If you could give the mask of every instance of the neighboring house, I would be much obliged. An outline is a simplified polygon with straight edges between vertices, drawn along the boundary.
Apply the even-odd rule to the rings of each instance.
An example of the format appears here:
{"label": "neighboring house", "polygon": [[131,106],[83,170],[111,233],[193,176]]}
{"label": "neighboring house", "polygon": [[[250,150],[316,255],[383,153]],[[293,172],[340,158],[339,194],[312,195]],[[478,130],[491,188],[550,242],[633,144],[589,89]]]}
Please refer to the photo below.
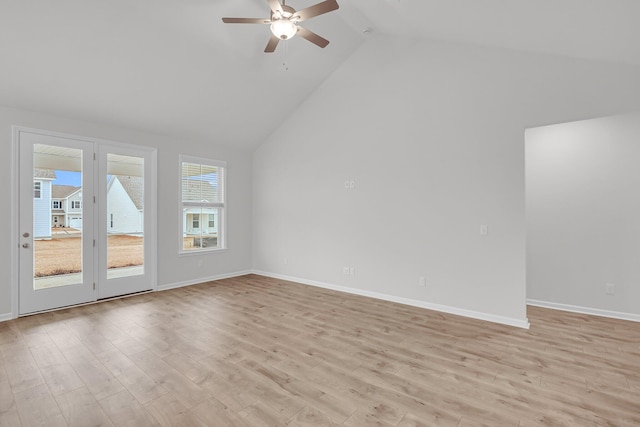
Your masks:
{"label": "neighboring house", "polygon": [[66,185],[52,185],[51,210],[51,219],[53,227],[69,227],[78,229],[82,229],[82,194],[81,187],[70,186]]}
{"label": "neighboring house", "polygon": [[[56,178],[55,171],[50,169],[36,169],[34,171],[34,237],[40,239],[51,238],[51,227],[57,227],[82,228],[82,188],[65,185],[53,185],[52,183]],[[111,175],[107,187],[107,229],[109,233],[142,233],[144,221],[143,206],[144,193],[142,177]]]}
{"label": "neighboring house", "polygon": [[34,220],[33,229],[34,238],[39,239],[51,239],[51,211],[52,181],[56,180],[55,170],[34,168],[34,200],[33,211],[34,215],[33,220]]}
{"label": "neighboring house", "polygon": [[[217,210],[213,210],[209,212],[205,212],[200,208],[185,208],[183,211],[183,236],[188,236],[193,235],[197,236],[202,235],[217,235],[218,230],[217,227],[218,225]],[[195,200],[203,194],[217,195],[217,190],[210,182],[206,181],[185,179],[183,182],[182,196],[184,200]]]}
{"label": "neighboring house", "polygon": [[107,187],[107,233],[142,233],[144,230],[144,177],[115,175],[110,175]]}

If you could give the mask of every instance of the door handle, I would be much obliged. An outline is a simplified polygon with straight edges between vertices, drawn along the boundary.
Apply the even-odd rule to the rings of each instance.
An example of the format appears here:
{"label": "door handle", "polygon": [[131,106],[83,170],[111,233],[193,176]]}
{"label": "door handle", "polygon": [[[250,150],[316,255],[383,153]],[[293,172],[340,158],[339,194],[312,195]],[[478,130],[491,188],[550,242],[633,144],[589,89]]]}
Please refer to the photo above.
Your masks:
{"label": "door handle", "polygon": [[31,235],[27,232],[24,232],[23,235],[24,238],[27,238]]}
{"label": "door handle", "polygon": [[22,245],[23,249],[24,247],[25,249],[30,247],[29,243],[23,243]]}

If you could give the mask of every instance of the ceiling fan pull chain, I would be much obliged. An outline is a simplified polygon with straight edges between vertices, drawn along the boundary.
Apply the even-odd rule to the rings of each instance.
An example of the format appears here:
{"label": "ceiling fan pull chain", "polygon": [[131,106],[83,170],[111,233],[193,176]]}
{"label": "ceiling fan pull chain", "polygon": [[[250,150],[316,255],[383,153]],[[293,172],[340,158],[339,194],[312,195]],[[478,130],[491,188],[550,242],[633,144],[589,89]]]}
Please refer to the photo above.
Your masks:
{"label": "ceiling fan pull chain", "polygon": [[288,49],[288,42],[286,39],[284,42],[284,52],[283,67],[284,71],[288,71],[288,67],[286,63],[287,59]]}

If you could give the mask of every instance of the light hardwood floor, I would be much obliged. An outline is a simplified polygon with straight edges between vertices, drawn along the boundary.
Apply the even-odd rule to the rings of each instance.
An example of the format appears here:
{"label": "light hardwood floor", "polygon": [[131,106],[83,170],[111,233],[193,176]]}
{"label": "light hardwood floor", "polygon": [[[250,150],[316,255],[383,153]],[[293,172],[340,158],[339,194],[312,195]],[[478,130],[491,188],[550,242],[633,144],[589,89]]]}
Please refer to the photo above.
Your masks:
{"label": "light hardwood floor", "polygon": [[105,425],[128,426],[164,425],[181,426],[308,426],[312,425],[377,426],[573,425],[577,426],[640,425],[640,324],[530,307],[528,313],[531,327],[529,331],[258,276],[252,275],[48,313],[0,323],[0,425],[91,426]]}

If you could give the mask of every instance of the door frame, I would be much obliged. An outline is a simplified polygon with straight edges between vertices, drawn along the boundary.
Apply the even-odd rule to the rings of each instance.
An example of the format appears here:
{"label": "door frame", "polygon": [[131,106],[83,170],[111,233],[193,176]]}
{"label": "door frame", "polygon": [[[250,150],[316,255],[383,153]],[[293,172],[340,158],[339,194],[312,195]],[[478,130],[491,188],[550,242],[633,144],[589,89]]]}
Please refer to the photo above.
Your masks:
{"label": "door frame", "polygon": [[[12,125],[11,166],[11,207],[10,211],[11,233],[10,239],[11,249],[10,253],[11,265],[10,274],[11,296],[11,319],[17,318],[19,314],[19,236],[20,169],[20,154],[19,137],[21,132],[40,134],[40,135],[79,140],[101,145],[127,148],[133,148],[149,152],[151,161],[149,172],[148,189],[151,194],[151,204],[153,208],[149,215],[150,232],[154,235],[149,250],[150,259],[148,272],[153,291],[158,290],[157,272],[157,148],[133,144],[124,143],[103,139],[47,130],[16,125]],[[98,256],[94,256],[94,276],[99,259],[98,247],[95,252]],[[102,204],[96,203],[96,213]],[[101,221],[94,221],[97,228]]]}

